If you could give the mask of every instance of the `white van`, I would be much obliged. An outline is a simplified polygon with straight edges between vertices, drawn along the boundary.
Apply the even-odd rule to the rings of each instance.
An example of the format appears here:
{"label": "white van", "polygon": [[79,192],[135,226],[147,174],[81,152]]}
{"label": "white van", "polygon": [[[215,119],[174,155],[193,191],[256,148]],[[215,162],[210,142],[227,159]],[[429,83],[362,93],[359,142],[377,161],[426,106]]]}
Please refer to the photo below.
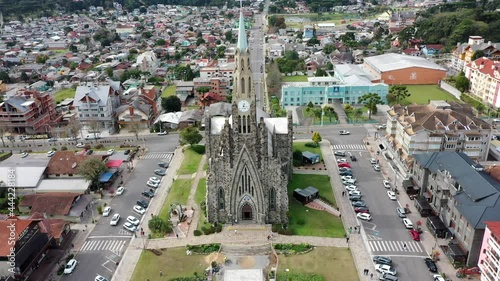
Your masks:
{"label": "white van", "polygon": [[97,134],[92,133],[91,134],[87,134],[85,137],[85,140],[87,140],[100,139],[101,137],[100,133],[95,133]]}

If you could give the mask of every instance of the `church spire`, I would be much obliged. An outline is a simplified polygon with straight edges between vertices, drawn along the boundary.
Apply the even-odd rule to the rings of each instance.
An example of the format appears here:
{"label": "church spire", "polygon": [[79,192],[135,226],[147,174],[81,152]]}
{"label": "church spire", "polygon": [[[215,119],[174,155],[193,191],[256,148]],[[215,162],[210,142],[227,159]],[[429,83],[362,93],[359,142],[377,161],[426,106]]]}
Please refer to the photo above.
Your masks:
{"label": "church spire", "polygon": [[238,35],[237,50],[239,50],[241,52],[246,52],[248,47],[247,37],[246,36],[245,23],[243,14],[243,10],[241,8],[240,12],[239,27]]}

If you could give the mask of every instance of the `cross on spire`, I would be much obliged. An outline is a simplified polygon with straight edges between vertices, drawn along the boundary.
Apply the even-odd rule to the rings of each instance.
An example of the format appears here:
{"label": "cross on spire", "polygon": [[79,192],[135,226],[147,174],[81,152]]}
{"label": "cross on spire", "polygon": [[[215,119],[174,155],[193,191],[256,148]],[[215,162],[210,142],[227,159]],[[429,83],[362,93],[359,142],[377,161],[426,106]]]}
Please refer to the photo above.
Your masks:
{"label": "cross on spire", "polygon": [[240,2],[240,10],[242,10],[242,2],[245,0],[235,0]]}

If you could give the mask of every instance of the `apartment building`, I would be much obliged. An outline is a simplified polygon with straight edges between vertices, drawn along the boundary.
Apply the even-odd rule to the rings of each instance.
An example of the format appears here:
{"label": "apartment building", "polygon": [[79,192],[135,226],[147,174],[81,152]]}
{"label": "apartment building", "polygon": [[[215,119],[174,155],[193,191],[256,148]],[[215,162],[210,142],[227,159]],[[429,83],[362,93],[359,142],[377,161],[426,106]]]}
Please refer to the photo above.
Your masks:
{"label": "apartment building", "polygon": [[458,43],[455,49],[453,50],[451,60],[451,69],[458,73],[464,70],[466,65],[472,61],[473,54],[477,51],[482,51],[485,58],[489,58],[495,60],[500,60],[500,43],[492,43],[491,41],[485,42],[484,38],[480,36],[469,36],[469,39],[467,43]]}
{"label": "apartment building", "polygon": [[228,79],[232,82],[235,67],[235,63],[230,61],[226,59],[218,59],[220,60],[210,62],[206,67],[202,67],[200,70],[200,78],[202,79],[206,79],[214,77],[222,77]]}
{"label": "apartment building", "polygon": [[482,244],[478,265],[481,271],[481,281],[500,281],[500,221],[492,221],[490,222],[486,222],[486,227]]}
{"label": "apartment building", "polygon": [[[476,163],[463,152],[439,152],[423,153],[414,155],[414,162],[410,169],[414,183],[420,190],[420,199],[426,199],[432,210],[432,214],[427,220],[430,232],[438,237],[451,238],[446,245],[439,245],[450,260],[458,267],[472,267],[477,265],[479,259],[487,221],[500,221],[500,184],[486,172],[482,166]],[[415,200],[417,204],[421,200]]]}
{"label": "apartment building", "polygon": [[120,82],[108,81],[103,84],[91,83],[83,84],[77,87],[73,105],[77,109],[79,120],[83,123],[89,125],[95,123],[99,127],[91,129],[106,129],[113,133],[116,128],[116,114],[115,110],[120,106]]}
{"label": "apartment building", "polygon": [[55,103],[52,95],[47,92],[39,92],[35,90],[21,89],[15,95],[7,97],[4,101],[0,103],[0,125],[6,127],[12,131],[19,134],[34,134],[41,133],[50,134],[51,130],[51,126],[58,124],[62,119],[62,115],[56,112],[55,107]]}
{"label": "apartment building", "polygon": [[453,102],[448,103],[443,101],[430,101],[429,105],[410,105],[406,106],[398,105],[393,106],[387,113],[387,126],[386,130],[388,141],[394,150],[397,157],[408,165],[415,154],[431,152],[446,151],[462,152],[475,160],[486,160],[488,154],[492,128],[487,122],[474,116],[470,106]]}
{"label": "apartment building", "polygon": [[470,82],[470,87],[469,92],[485,103],[496,108],[500,107],[500,100],[499,96],[500,92],[500,62],[483,57],[466,64],[464,71],[466,76]]}

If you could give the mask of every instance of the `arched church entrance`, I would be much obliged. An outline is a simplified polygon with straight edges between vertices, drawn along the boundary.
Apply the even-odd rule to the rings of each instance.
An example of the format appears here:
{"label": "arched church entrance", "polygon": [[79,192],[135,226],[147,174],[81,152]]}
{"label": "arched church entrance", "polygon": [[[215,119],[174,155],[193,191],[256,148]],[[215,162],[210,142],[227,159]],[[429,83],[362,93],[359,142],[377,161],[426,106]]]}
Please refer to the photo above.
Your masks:
{"label": "arched church entrance", "polygon": [[253,219],[253,215],[252,208],[249,203],[246,203],[242,206],[241,211],[241,219],[244,220],[251,220]]}

